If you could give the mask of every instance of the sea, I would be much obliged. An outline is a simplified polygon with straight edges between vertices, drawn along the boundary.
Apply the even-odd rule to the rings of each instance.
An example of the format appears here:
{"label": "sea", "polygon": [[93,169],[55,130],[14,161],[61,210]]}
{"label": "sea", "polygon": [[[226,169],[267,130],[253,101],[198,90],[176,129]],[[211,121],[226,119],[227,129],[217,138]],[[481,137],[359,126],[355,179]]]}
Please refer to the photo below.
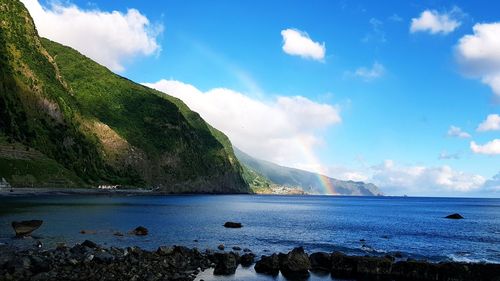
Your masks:
{"label": "sea", "polygon": [[[0,197],[0,244],[29,247],[39,240],[47,248],[62,243],[73,245],[88,239],[105,246],[139,246],[146,249],[153,250],[162,245],[178,245],[215,250],[222,243],[228,251],[235,247],[251,249],[257,256],[280,252],[287,252],[300,245],[308,252],[324,251],[328,252],[339,251],[353,255],[371,255],[380,256],[397,253],[404,258],[424,259],[432,261],[451,261],[500,263],[500,199],[488,198],[372,197],[316,196],[242,195],[179,195],[159,196],[53,195],[49,196],[34,196]],[[33,235],[32,239],[15,239],[11,221],[40,219],[45,222]],[[258,275],[251,268],[238,270],[235,276],[214,278],[210,271],[200,274],[199,280],[280,280],[280,276],[273,278]],[[149,231],[149,235],[142,237],[127,234],[137,226],[145,226]],[[242,222],[243,228],[231,229],[222,226],[227,221]],[[443,218],[451,213],[460,213],[465,219],[455,220]],[[311,275],[312,280],[332,280],[329,276]],[[121,232],[125,236],[115,236],[115,232]]]}

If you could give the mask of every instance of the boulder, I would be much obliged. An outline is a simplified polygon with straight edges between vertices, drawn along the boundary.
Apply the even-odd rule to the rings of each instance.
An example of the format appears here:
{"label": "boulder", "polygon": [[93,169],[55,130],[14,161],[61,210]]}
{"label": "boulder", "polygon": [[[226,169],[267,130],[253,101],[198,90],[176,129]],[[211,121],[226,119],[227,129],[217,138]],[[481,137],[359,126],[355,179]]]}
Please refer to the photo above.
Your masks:
{"label": "boulder", "polygon": [[16,234],[16,237],[23,237],[28,236],[34,231],[40,227],[43,223],[43,221],[41,220],[30,220],[28,221],[16,221],[12,222],[12,226]]}
{"label": "boulder", "polygon": [[226,248],[225,247],[223,244],[220,244],[220,246],[219,244],[217,248],[222,251]]}
{"label": "boulder", "polygon": [[309,276],[309,271],[311,268],[311,264],[308,256],[304,251],[302,247],[295,248],[287,254],[279,254],[279,267],[281,272],[286,278],[293,279],[300,279],[305,278]]}
{"label": "boulder", "polygon": [[262,256],[260,260],[255,264],[254,268],[257,273],[266,274],[275,276],[278,275],[279,271],[279,258],[277,254],[273,254],[270,256]]}
{"label": "boulder", "polygon": [[148,235],[148,229],[142,226],[138,226],[138,227],[133,230],[132,229],[132,234],[136,235],[137,236],[144,236]]}
{"label": "boulder", "polygon": [[254,262],[255,255],[252,253],[245,253],[247,254],[243,254],[240,259],[240,263],[243,267],[247,267],[251,266]]}
{"label": "boulder", "polygon": [[457,213],[453,213],[455,214],[451,214],[445,217],[445,218],[450,219],[463,219],[464,217]]}
{"label": "boulder", "polygon": [[89,240],[85,240],[81,245],[87,247],[91,249],[95,249],[98,248],[98,245],[95,243]]}
{"label": "boulder", "polygon": [[314,271],[325,271],[329,272],[331,268],[331,258],[329,253],[321,252],[317,252],[310,255],[309,258],[311,265],[311,269]]}
{"label": "boulder", "polygon": [[235,273],[237,266],[238,268],[239,256],[235,253],[231,252],[229,253],[222,253],[216,254],[217,263],[216,264],[214,271],[214,275],[231,275]]}
{"label": "boulder", "polygon": [[352,256],[348,256],[340,252],[334,252],[331,256],[331,271],[332,277],[342,277],[351,278],[356,276],[357,272],[358,257]]}
{"label": "boulder", "polygon": [[242,224],[238,222],[226,222],[224,225],[224,227],[229,228],[241,228],[242,226]]}
{"label": "boulder", "polygon": [[241,251],[241,247],[237,246],[235,246],[231,248],[235,251]]}

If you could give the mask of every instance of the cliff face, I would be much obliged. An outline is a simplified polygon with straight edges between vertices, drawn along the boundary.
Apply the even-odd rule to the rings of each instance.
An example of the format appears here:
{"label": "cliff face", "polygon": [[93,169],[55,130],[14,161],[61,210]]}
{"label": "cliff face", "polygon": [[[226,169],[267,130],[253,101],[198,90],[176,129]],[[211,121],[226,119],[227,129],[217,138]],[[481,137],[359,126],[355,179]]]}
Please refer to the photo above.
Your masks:
{"label": "cliff face", "polygon": [[349,181],[344,181],[328,177],[322,176],[318,174],[294,168],[285,167],[266,161],[255,158],[235,148],[236,155],[244,167],[244,175],[245,179],[251,186],[255,192],[264,193],[296,193],[300,190],[306,193],[313,194],[326,194],[324,186],[325,182],[334,189],[329,191],[336,195],[348,195],[369,196],[382,195],[382,193],[375,184],[361,182]]}
{"label": "cliff face", "polygon": [[72,186],[107,184],[116,184],[132,186],[154,186],[168,192],[211,192],[234,193],[250,192],[241,175],[242,169],[233,152],[231,144],[223,134],[208,125],[197,113],[193,112],[179,100],[138,84],[119,76],[72,49],[39,37],[29,13],[18,0],[0,0],[0,177],[4,177],[14,185],[26,185],[49,186],[53,185]]}

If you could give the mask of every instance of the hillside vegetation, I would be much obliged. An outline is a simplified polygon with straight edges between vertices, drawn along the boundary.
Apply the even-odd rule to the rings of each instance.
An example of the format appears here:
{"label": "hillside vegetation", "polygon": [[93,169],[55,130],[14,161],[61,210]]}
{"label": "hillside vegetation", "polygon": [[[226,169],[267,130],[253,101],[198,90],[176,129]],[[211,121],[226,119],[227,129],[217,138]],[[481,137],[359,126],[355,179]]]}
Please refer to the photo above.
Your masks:
{"label": "hillside vegetation", "polygon": [[[241,176],[242,169],[226,136],[209,125],[196,113],[192,111],[180,100],[140,85],[117,75],[69,47],[39,37],[29,13],[18,0],[0,0],[0,163],[0,175],[16,186],[60,184],[66,186],[94,186],[100,184],[118,184],[126,186],[156,187],[167,192],[249,192],[248,186]],[[34,151],[34,155],[23,157],[9,152],[13,147],[19,150]]]}

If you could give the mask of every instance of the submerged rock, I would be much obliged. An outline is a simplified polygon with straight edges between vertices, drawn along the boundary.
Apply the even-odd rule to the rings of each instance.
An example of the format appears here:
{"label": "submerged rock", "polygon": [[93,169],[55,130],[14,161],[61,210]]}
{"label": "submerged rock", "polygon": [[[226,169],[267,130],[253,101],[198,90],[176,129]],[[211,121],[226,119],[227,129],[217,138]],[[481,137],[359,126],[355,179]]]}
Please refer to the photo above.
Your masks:
{"label": "submerged rock", "polygon": [[16,234],[16,237],[23,237],[28,236],[34,231],[40,227],[43,223],[43,221],[41,220],[30,220],[28,221],[14,221],[12,222],[12,226]]}
{"label": "submerged rock", "polygon": [[255,264],[254,268],[257,273],[259,273],[271,275],[275,276],[278,275],[280,266],[279,263],[279,258],[277,254],[273,254],[270,256],[262,256],[260,260]]}
{"label": "submerged rock", "polygon": [[286,277],[295,279],[308,277],[311,266],[308,255],[304,251],[303,247],[295,248],[287,254],[279,254],[279,267],[282,274]]}
{"label": "submerged rock", "polygon": [[463,219],[464,217],[457,213],[453,213],[455,214],[451,214],[445,217],[445,218],[450,219]]}
{"label": "submerged rock", "polygon": [[144,236],[148,235],[148,229],[142,226],[139,226],[133,230],[132,233],[133,234],[137,236]]}
{"label": "submerged rock", "polygon": [[241,223],[237,222],[226,222],[224,225],[224,227],[229,228],[240,228],[244,226]]}

